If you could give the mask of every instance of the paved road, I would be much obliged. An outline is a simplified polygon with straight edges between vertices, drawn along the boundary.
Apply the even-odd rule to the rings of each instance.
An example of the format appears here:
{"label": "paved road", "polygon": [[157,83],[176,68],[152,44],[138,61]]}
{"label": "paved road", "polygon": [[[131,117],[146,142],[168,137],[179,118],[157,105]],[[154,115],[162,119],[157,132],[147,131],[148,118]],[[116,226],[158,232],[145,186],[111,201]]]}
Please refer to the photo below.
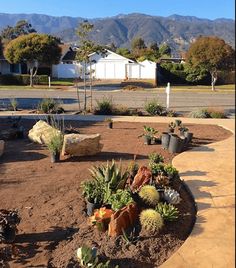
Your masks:
{"label": "paved road", "polygon": [[[223,108],[233,114],[235,113],[235,96],[234,92],[193,92],[193,90],[190,92],[172,92],[170,98],[170,109],[172,109],[181,112],[188,112],[200,107],[214,107]],[[43,98],[49,97],[58,99],[62,101],[65,109],[70,111],[78,109],[77,96],[76,90],[73,89],[69,90],[47,90],[0,90],[0,107],[9,104],[9,98],[15,98],[18,100],[20,108],[27,109],[31,108],[35,109],[37,106],[39,101]],[[96,106],[96,100],[100,100],[105,97],[111,98],[113,103],[132,108],[143,108],[147,100],[158,99],[165,106],[166,94],[161,90],[152,90],[148,89],[143,91],[134,91],[130,92],[118,90],[103,91],[99,90],[93,90],[93,102]],[[80,91],[81,107],[83,107],[83,103],[84,95],[83,91]],[[90,99],[88,99],[88,107],[90,107]]]}

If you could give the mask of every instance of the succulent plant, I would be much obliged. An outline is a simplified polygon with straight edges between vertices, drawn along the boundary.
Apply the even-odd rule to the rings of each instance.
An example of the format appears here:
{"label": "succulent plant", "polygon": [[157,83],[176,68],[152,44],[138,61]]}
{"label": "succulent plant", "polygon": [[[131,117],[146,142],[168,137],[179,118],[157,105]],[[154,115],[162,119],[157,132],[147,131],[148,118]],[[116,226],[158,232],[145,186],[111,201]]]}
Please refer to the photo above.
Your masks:
{"label": "succulent plant", "polygon": [[155,187],[156,186],[148,185],[144,185],[139,192],[139,195],[142,200],[148,205],[155,207],[159,201],[160,197],[158,192]]}
{"label": "succulent plant", "polygon": [[168,164],[164,166],[164,173],[171,179],[172,179],[178,175],[179,173],[177,169],[170,164]]}
{"label": "succulent plant", "polygon": [[164,224],[163,219],[159,213],[153,209],[145,209],[147,210],[143,210],[140,215],[140,221],[142,228],[143,228],[148,231],[152,232],[156,232],[160,230],[163,226]]}
{"label": "succulent plant", "polygon": [[158,163],[150,162],[149,165],[151,169],[152,173],[154,176],[160,174],[162,172],[164,172],[164,164],[162,163]]}
{"label": "succulent plant", "polygon": [[170,204],[176,204],[180,203],[181,199],[179,193],[173,189],[169,188],[166,188],[164,191],[163,196],[164,200]]}
{"label": "succulent plant", "polygon": [[168,176],[165,176],[163,172],[161,172],[161,173],[157,175],[155,179],[156,179],[156,183],[158,186],[162,186],[163,187],[169,185],[170,181]]}
{"label": "succulent plant", "polygon": [[163,163],[164,161],[164,157],[160,154],[153,152],[154,153],[150,153],[148,156],[149,160],[150,163],[154,163],[158,164],[159,163]]}
{"label": "succulent plant", "polygon": [[116,211],[124,207],[128,204],[132,202],[133,202],[133,200],[131,194],[128,190],[124,190],[118,189],[116,193],[112,194],[108,200],[108,204],[110,204],[112,209],[112,210]]}
{"label": "succulent plant", "polygon": [[160,213],[160,214],[164,220],[169,221],[173,221],[178,219],[179,213],[178,209],[172,205],[171,204],[163,203],[159,202],[161,203],[157,203],[159,204],[157,205],[155,210]]}

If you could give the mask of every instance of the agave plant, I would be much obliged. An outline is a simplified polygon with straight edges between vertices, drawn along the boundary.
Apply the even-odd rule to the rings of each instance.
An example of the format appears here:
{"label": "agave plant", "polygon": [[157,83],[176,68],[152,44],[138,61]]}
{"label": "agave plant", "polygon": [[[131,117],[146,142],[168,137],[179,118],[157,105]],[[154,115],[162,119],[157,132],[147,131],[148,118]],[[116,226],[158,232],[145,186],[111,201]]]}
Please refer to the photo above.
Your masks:
{"label": "agave plant", "polygon": [[112,193],[116,192],[119,189],[124,189],[129,173],[127,171],[123,172],[121,166],[121,161],[119,166],[118,167],[113,159],[110,165],[109,160],[106,165],[96,166],[91,169],[90,168],[91,175],[95,180],[99,181],[100,184],[104,186],[104,193],[105,191],[104,198],[104,203],[106,203],[110,197]]}
{"label": "agave plant", "polygon": [[155,210],[161,215],[164,220],[169,221],[173,221],[178,219],[179,213],[178,209],[172,205],[171,204],[163,203],[159,202],[161,203],[158,203]]}

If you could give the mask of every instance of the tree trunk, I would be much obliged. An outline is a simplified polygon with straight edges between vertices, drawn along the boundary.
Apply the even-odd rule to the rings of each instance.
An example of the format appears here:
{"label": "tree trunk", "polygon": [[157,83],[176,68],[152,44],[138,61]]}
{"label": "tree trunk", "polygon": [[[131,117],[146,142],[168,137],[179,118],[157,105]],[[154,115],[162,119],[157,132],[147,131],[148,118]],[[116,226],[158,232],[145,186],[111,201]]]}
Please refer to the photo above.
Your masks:
{"label": "tree trunk", "polygon": [[30,87],[33,87],[33,68],[30,68]]}
{"label": "tree trunk", "polygon": [[84,112],[86,112],[87,104],[87,98],[86,83],[86,62],[84,62]]}
{"label": "tree trunk", "polygon": [[[38,67],[38,62],[36,59],[35,61],[27,62],[28,70],[29,68],[30,78],[30,87],[33,87],[33,77],[35,77],[37,73]],[[34,69],[35,67],[35,71],[34,73]]]}
{"label": "tree trunk", "polygon": [[217,73],[218,72],[214,71],[212,72],[211,73],[211,81],[212,91],[215,91],[215,86],[217,79]]}

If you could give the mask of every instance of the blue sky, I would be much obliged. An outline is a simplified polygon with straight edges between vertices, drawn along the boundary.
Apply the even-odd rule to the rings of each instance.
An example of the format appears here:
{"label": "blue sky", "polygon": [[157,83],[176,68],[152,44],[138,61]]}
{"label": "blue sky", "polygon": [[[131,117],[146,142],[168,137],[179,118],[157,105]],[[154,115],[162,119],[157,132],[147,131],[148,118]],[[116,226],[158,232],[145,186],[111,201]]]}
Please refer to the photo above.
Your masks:
{"label": "blue sky", "polygon": [[174,14],[196,16],[196,17],[212,19],[221,18],[235,18],[235,0],[157,0],[83,0],[0,0],[0,13],[35,13],[52,15],[57,16],[68,16],[88,18],[94,18],[112,16],[119,14],[127,14],[135,12],[159,16],[168,16]]}

